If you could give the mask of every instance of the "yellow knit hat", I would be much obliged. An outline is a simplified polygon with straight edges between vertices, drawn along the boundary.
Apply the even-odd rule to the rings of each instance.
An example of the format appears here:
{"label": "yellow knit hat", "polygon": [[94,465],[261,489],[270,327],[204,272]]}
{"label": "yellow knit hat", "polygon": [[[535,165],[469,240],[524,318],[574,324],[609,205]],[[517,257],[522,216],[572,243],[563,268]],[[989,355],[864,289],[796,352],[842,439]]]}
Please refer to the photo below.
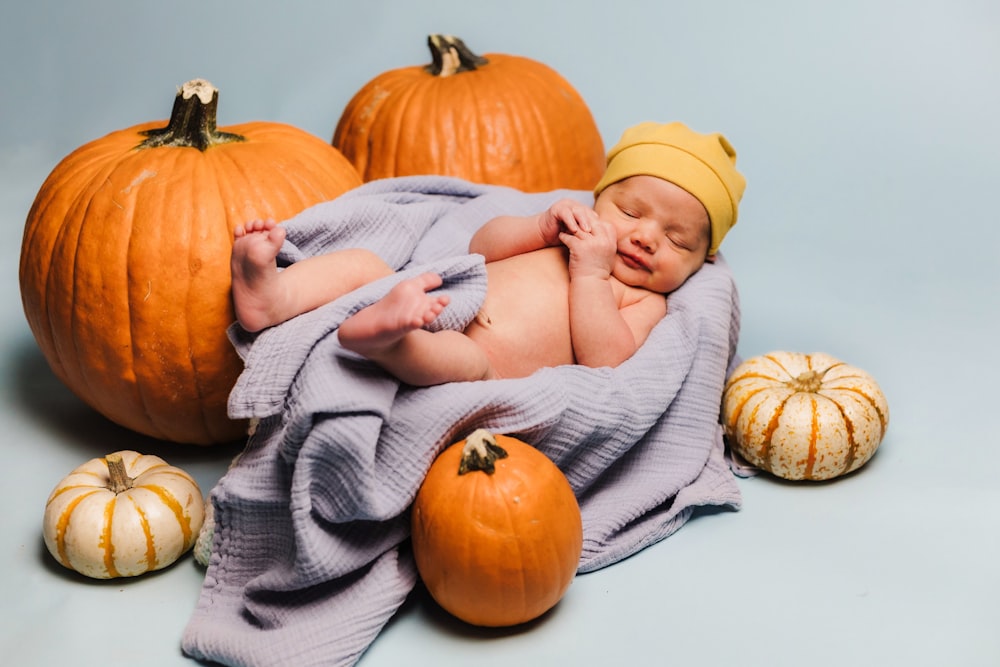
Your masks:
{"label": "yellow knit hat", "polygon": [[595,188],[595,198],[607,186],[634,175],[651,175],[672,182],[695,196],[708,211],[712,233],[709,254],[715,254],[725,235],[737,220],[738,206],[746,185],[745,179],[735,168],[736,152],[726,138],[719,134],[703,134],[696,132],[679,122],[665,124],[646,122],[627,129],[618,143],[608,153],[606,171]]}

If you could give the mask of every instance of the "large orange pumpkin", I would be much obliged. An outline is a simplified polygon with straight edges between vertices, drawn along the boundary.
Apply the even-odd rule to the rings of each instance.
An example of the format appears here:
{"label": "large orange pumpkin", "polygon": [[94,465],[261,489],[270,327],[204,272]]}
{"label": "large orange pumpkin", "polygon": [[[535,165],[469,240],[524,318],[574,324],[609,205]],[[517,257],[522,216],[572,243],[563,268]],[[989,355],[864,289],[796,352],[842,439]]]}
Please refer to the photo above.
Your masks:
{"label": "large orange pumpkin", "polygon": [[566,477],[543,453],[516,438],[479,430],[445,450],[435,461],[422,484],[412,508],[412,539],[414,556],[421,578],[433,598],[447,611],[470,624],[489,627],[511,626],[533,620],[553,607],[564,595],[577,571],[582,548],[582,522],[579,507]]}
{"label": "large orange pumpkin", "polygon": [[170,120],[140,124],[85,144],[62,160],[44,182],[27,217],[20,259],[20,291],[29,326],[54,373],[79,397],[109,419],[125,427],[163,440],[202,444],[232,441],[245,432],[245,424],[229,420],[225,412],[228,394],[243,365],[224,334],[234,317],[230,297],[230,255],[234,226],[252,219],[285,219],[307,207],[335,197],[361,183],[360,177],[342,155],[320,138],[286,124],[256,122],[216,129],[218,91],[204,80],[186,83],[177,94]]}
{"label": "large orange pumpkin", "polygon": [[332,142],[355,166],[366,181],[389,177],[431,174],[454,176],[481,183],[503,185],[535,193],[559,188],[590,189],[597,184],[605,165],[605,148],[595,121],[580,94],[557,72],[542,63],[524,57],[501,54],[476,55],[454,36],[431,35],[428,39],[433,61],[431,65],[399,68],[382,73],[363,86],[349,102],[337,124]]}

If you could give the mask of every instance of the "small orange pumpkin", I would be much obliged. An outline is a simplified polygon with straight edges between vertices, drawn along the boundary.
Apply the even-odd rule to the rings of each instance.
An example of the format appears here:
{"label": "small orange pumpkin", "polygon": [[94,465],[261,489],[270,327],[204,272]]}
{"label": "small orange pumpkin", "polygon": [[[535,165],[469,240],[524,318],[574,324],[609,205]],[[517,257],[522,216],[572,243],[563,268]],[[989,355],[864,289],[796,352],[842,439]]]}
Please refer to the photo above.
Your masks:
{"label": "small orange pumpkin", "polygon": [[733,371],[724,390],[722,419],[727,438],[735,451],[757,467],[789,480],[826,480],[857,470],[873,456],[883,438],[889,422],[889,408],[882,390],[870,375],[829,355],[777,351],[745,360]]}
{"label": "small orange pumpkin", "polygon": [[480,183],[504,185],[533,193],[561,188],[592,189],[604,171],[605,159],[604,144],[590,110],[580,95],[557,71],[535,60],[513,55],[491,54],[482,57],[470,51],[460,39],[451,36],[431,35],[428,39],[433,61],[429,66],[410,66],[381,73],[361,88],[348,103],[336,127],[332,142],[355,166],[365,181],[397,176],[432,174],[453,176]]}
{"label": "small orange pumpkin", "polygon": [[562,472],[541,452],[520,440],[481,429],[445,450],[431,466],[412,507],[412,544],[418,571],[431,596],[447,611],[470,624],[489,627],[511,626],[533,620],[551,609],[563,596],[576,573],[582,550],[582,519],[574,493]]}
{"label": "small orange pumpkin", "polygon": [[233,441],[245,433],[246,423],[228,420],[225,403],[242,366],[224,331],[234,318],[230,295],[230,256],[234,226],[253,219],[283,220],[316,203],[333,198],[362,183],[359,176],[345,158],[323,140],[291,126],[272,122],[253,122],[217,130],[218,91],[205,80],[187,82],[177,94],[169,123],[152,122],[117,131],[79,147],[56,166],[40,189],[27,218],[21,249],[20,284],[23,307],[31,330],[54,374],[91,407],[121,426],[163,440],[201,444]]}
{"label": "small orange pumpkin", "polygon": [[50,553],[60,564],[90,577],[102,579],[134,576],[167,567],[194,546],[205,516],[203,496],[195,480],[183,470],[169,465],[161,458],[126,450],[93,459],[79,466],[57,484],[47,501],[43,523],[44,541]]}

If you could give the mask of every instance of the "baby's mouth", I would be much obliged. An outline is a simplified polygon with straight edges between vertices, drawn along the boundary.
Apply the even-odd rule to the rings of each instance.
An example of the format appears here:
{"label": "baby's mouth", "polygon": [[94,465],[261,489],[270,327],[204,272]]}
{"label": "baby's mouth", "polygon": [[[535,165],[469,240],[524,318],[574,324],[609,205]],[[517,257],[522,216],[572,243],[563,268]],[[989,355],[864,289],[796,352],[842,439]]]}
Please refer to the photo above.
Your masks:
{"label": "baby's mouth", "polygon": [[640,270],[647,271],[648,267],[641,257],[621,252],[619,252],[619,256],[626,265],[630,268]]}

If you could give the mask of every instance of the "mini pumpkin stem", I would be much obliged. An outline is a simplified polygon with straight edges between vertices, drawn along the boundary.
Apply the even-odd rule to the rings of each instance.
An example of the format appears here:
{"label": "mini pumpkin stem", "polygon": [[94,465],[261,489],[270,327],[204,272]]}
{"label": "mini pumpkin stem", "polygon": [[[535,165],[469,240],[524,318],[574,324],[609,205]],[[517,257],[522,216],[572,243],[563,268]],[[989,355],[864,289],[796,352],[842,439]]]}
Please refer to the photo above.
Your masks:
{"label": "mini pumpkin stem", "polygon": [[218,90],[210,83],[203,79],[194,79],[186,83],[179,89],[174,101],[170,119],[167,126],[142,132],[147,138],[138,145],[138,149],[164,146],[179,147],[193,147],[203,151],[215,145],[246,141],[244,136],[232,133],[218,131],[216,126],[217,120]]}
{"label": "mini pumpkin stem", "polygon": [[492,475],[495,470],[495,460],[508,457],[508,452],[498,445],[493,434],[485,429],[478,429],[466,438],[458,473],[460,476],[473,471],[482,471]]}
{"label": "mini pumpkin stem", "polygon": [[105,460],[108,468],[110,479],[108,489],[114,493],[118,494],[132,488],[134,480],[128,476],[122,457],[118,452],[106,455]]}
{"label": "mini pumpkin stem", "polygon": [[489,62],[487,58],[478,55],[468,48],[460,38],[451,35],[433,34],[428,36],[428,45],[431,51],[432,63],[426,66],[424,70],[435,76],[446,77],[461,72],[475,70]]}
{"label": "mini pumpkin stem", "polygon": [[791,388],[795,391],[815,393],[822,387],[822,378],[826,371],[818,372],[814,370],[810,370],[800,374],[800,375],[786,383]]}

